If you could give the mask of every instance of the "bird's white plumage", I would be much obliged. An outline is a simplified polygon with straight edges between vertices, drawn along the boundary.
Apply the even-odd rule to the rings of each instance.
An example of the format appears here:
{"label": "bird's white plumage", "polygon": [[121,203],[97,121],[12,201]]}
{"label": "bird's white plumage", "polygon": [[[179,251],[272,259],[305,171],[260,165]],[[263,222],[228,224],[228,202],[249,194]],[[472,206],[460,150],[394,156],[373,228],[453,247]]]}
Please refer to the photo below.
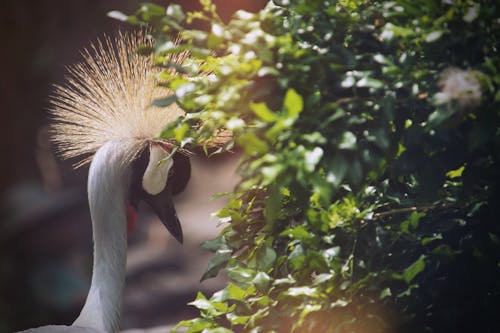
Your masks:
{"label": "bird's white plumage", "polygon": [[166,185],[170,169],[173,165],[173,159],[169,157],[170,153],[163,148],[158,145],[150,145],[150,154],[149,161],[144,173],[142,181],[142,185],[144,190],[151,195],[155,195],[163,191]]}
{"label": "bird's white plumage", "polygon": [[93,329],[85,327],[72,326],[58,325],[46,325],[48,326],[37,327],[39,328],[34,328],[19,332],[17,333],[105,333],[102,331],[100,331]]}
{"label": "bird's white plumage", "polygon": [[123,288],[125,277],[127,242],[126,202],[130,176],[131,171],[126,157],[129,152],[134,149],[137,143],[133,140],[121,141],[114,140],[106,143],[100,148],[94,156],[89,170],[88,185],[88,198],[91,215],[94,245],[94,260],[91,287],[85,304],[79,316],[74,323],[77,326],[88,327],[107,332],[113,332],[118,328]]}

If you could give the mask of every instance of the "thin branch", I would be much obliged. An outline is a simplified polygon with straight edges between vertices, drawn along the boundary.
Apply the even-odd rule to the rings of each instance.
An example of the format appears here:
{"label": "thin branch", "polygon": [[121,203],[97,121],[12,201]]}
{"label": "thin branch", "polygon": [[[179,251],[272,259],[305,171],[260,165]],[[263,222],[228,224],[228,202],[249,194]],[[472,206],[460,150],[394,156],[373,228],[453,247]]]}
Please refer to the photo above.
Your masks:
{"label": "thin branch", "polygon": [[374,214],[374,218],[380,218],[393,215],[406,213],[410,212],[421,211],[427,211],[437,207],[437,206],[433,205],[431,206],[424,206],[416,207],[418,206],[409,207],[394,209],[388,211],[377,213]]}

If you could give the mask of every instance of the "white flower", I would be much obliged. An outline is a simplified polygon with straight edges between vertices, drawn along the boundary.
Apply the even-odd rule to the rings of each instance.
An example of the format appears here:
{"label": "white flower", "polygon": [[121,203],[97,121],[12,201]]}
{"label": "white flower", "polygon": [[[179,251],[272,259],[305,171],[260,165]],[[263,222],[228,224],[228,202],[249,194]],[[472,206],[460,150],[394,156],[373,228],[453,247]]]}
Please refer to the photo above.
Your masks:
{"label": "white flower", "polygon": [[478,72],[470,70],[466,70],[450,67],[442,72],[440,76],[439,84],[441,91],[434,96],[437,104],[442,104],[454,101],[458,103],[461,107],[474,106],[479,104],[482,94],[480,85],[477,76]]}

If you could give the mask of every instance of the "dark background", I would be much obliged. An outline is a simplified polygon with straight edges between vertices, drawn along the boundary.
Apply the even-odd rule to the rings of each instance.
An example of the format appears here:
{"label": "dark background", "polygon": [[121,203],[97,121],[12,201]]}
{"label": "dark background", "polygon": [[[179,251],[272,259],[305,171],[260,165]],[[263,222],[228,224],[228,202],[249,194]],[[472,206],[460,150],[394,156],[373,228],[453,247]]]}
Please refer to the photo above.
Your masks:
{"label": "dark background", "polygon": [[[128,29],[126,25],[107,17],[106,13],[112,9],[132,14],[141,2],[128,0],[5,0],[0,2],[0,62],[1,66],[0,89],[0,319],[0,333],[46,324],[70,324],[78,313],[87,293],[91,268],[91,230],[85,191],[87,169],[72,170],[71,161],[62,161],[56,157],[50,144],[47,132],[48,117],[46,111],[53,84],[64,83],[65,67],[79,61],[79,50],[106,33],[112,35],[119,29]],[[186,243],[182,247],[174,241],[148,211],[144,209],[140,226],[130,240],[127,285],[124,298],[122,328],[143,327],[173,323],[193,315],[193,310],[186,305],[199,289],[209,293],[223,285],[220,279],[201,284],[197,283],[211,255],[199,249],[199,243],[216,235],[215,221],[209,221],[209,216],[221,203],[209,201],[211,193],[229,190],[236,180],[233,174],[235,159],[232,155],[206,161],[200,157],[193,159],[194,172],[192,184],[177,201],[177,208],[184,227]],[[238,8],[256,12],[265,5],[265,0],[227,1],[214,1],[222,18],[227,21]],[[197,0],[178,1],[186,11],[198,7]],[[169,1],[155,1],[166,6]]]}

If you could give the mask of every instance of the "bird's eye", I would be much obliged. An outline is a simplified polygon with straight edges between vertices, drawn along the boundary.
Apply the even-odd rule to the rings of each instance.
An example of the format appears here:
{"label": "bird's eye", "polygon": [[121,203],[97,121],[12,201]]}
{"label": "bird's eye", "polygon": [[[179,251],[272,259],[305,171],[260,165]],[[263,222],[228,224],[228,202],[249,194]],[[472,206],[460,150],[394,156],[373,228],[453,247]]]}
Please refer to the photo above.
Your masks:
{"label": "bird's eye", "polygon": [[148,194],[155,195],[163,191],[167,183],[168,177],[173,164],[172,158],[167,158],[170,154],[158,145],[150,145],[149,161],[144,173],[142,180],[142,187]]}

